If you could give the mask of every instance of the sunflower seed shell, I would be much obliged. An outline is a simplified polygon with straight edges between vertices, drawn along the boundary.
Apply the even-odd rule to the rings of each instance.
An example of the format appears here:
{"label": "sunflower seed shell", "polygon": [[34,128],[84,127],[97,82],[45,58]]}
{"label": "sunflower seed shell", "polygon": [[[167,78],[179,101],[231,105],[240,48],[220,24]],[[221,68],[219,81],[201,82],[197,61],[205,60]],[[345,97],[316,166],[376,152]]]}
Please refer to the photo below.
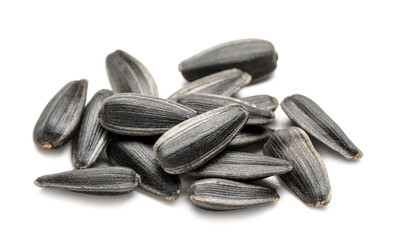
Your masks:
{"label": "sunflower seed shell", "polygon": [[247,146],[264,140],[267,139],[274,130],[269,128],[256,125],[252,125],[254,126],[246,126],[241,130],[227,147],[229,149],[235,149]]}
{"label": "sunflower seed shell", "polygon": [[256,95],[248,97],[242,98],[240,99],[251,104],[254,104],[256,107],[271,111],[275,111],[277,109],[278,105],[278,100],[274,97],[267,95]]}

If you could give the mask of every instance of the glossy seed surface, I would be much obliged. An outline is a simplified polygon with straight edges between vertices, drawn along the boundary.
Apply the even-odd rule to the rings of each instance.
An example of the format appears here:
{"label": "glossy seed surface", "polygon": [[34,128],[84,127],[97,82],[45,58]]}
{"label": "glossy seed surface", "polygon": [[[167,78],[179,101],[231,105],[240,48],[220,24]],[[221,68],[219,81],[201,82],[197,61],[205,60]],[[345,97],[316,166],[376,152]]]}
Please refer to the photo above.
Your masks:
{"label": "glossy seed surface", "polygon": [[116,94],[108,98],[104,101],[103,106],[99,114],[100,124],[109,131],[122,135],[141,136],[152,136],[162,134],[172,127],[185,120],[195,116],[196,112],[189,108],[173,101],[145,95],[130,93],[123,93],[119,94]]}
{"label": "glossy seed surface", "polygon": [[41,114],[35,126],[33,134],[33,139],[35,143],[45,149],[52,149],[60,147],[67,143],[76,131],[85,105],[88,82],[87,80],[80,80],[78,81],[72,81],[65,85],[49,102]]}
{"label": "glossy seed surface", "polygon": [[277,109],[278,105],[278,100],[274,97],[267,95],[256,95],[252,96],[246,97],[240,99],[249,103],[256,105],[256,107],[271,111],[275,111]]}
{"label": "glossy seed surface", "polygon": [[319,207],[325,206],[330,202],[331,196],[331,188],[326,168],[320,156],[313,146],[307,134],[302,129],[295,127],[288,127],[290,128],[275,131],[264,145],[264,153],[267,155],[286,160],[290,162],[293,167],[291,171],[279,176],[295,194],[304,202],[308,205]]}
{"label": "glossy seed surface", "polygon": [[248,113],[242,105],[231,104],[227,106],[215,109],[187,120],[177,125],[162,135],[154,145],[154,150],[155,158],[165,171],[172,174],[178,174],[187,172],[196,168],[208,161],[223,150],[233,139],[244,125],[248,118]]}
{"label": "glossy seed surface", "polygon": [[148,143],[145,139],[133,137],[134,138],[117,136],[114,140],[113,138],[107,149],[107,154],[111,161],[118,165],[128,167],[136,171],[141,177],[141,182],[139,187],[151,193],[167,200],[174,200],[178,198],[181,190],[181,182],[179,177],[165,172],[155,161],[152,145]]}
{"label": "glossy seed surface", "polygon": [[216,178],[209,178],[194,182],[189,189],[189,197],[193,204],[199,207],[209,210],[231,210],[240,209],[251,206],[261,204],[278,201],[279,200],[279,196],[276,190],[274,189],[252,184],[242,183],[234,181]]}
{"label": "glossy seed surface", "polygon": [[252,75],[252,81],[258,81],[274,70],[277,66],[277,62],[278,56],[274,48],[273,44],[267,41],[258,39],[242,39],[221,44],[208,49],[184,61],[179,64],[179,70],[188,81],[192,81],[216,72],[232,68],[237,68]]}
{"label": "glossy seed surface", "polygon": [[285,99],[280,105],[289,118],[308,133],[332,149],[340,153],[346,158],[355,160],[360,158],[364,155],[347,136],[337,124],[312,100],[302,95],[296,94]]}
{"label": "glossy seed surface", "polygon": [[117,50],[107,56],[106,60],[106,64],[108,76],[112,87],[114,92],[118,93],[129,92],[143,94],[143,95],[158,96],[158,90],[155,81],[150,73],[144,65],[138,60],[127,53],[121,50]]}
{"label": "glossy seed surface", "polygon": [[235,94],[243,87],[249,84],[251,80],[251,76],[249,74],[242,71],[238,69],[229,69],[220,72],[209,75],[187,84],[182,88],[170,96],[168,99],[175,101],[178,101],[181,97],[189,94],[198,93],[204,93],[220,95],[227,96],[231,96]]}
{"label": "glossy seed surface", "polygon": [[241,130],[227,147],[229,149],[235,149],[247,146],[264,140],[267,139],[274,130],[269,128],[256,125],[252,125],[254,126],[246,126]]}
{"label": "glossy seed surface", "polygon": [[139,175],[135,173],[132,169],[124,167],[105,167],[101,168],[93,168],[69,171],[48,175],[41,176],[35,180],[35,185],[45,188],[54,188],[77,192],[101,195],[113,195],[124,194],[130,192],[136,188],[141,179]]}
{"label": "glossy seed surface", "polygon": [[200,177],[214,177],[237,180],[254,180],[264,178],[275,175],[283,174],[290,171],[292,168],[291,164],[286,160],[265,156],[261,154],[250,153],[246,152],[228,151],[225,150],[221,153],[205,164],[198,168],[187,173],[190,175]]}

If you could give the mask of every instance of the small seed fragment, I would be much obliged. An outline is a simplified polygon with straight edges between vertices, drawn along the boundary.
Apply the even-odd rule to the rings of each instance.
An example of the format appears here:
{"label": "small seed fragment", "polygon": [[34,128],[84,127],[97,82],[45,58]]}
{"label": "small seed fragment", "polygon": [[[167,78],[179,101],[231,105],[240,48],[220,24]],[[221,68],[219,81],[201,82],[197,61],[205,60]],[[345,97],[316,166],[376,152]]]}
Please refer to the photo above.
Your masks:
{"label": "small seed fragment", "polygon": [[327,206],[331,198],[331,188],[325,165],[317,151],[314,148],[307,134],[302,129],[295,127],[288,127],[290,128],[275,131],[270,137],[264,146],[264,153],[270,156],[287,160],[290,162],[293,167],[291,171],[279,176],[295,194],[304,202],[308,205],[319,207]]}
{"label": "small seed fragment", "polygon": [[246,126],[241,130],[227,147],[229,149],[235,149],[243,147],[262,141],[270,136],[270,135],[274,130],[272,129],[256,125],[251,125],[253,126]]}
{"label": "small seed fragment", "polygon": [[223,150],[233,139],[244,125],[248,118],[248,113],[242,105],[232,104],[219,108],[215,109],[187,120],[177,125],[162,135],[154,145],[154,150],[155,158],[165,171],[172,174],[178,174],[187,172],[196,168],[208,161]]}
{"label": "small seed fragment", "polygon": [[195,111],[187,107],[172,101],[155,97],[132,93],[123,93],[119,94],[116,94],[108,98],[104,101],[103,106],[99,114],[100,124],[109,131],[122,135],[141,136],[152,136],[164,133],[169,129],[179,123],[196,115]]}
{"label": "small seed fragment", "polygon": [[274,112],[255,107],[247,102],[235,98],[224,96],[209,94],[189,94],[180,99],[178,102],[193,109],[199,114],[206,112],[213,109],[225,106],[231,104],[237,104],[241,105],[245,107],[249,113],[249,118],[246,124],[249,125],[259,125],[266,124],[272,121],[275,117]]}
{"label": "small seed fragment", "polygon": [[101,195],[115,195],[124,194],[130,192],[136,188],[141,179],[139,175],[135,173],[132,169],[124,167],[105,167],[103,168],[93,168],[69,171],[48,175],[41,176],[35,180],[35,185],[46,188],[55,188],[69,191],[78,192]]}
{"label": "small seed fragment", "polygon": [[237,68],[248,73],[252,76],[252,81],[258,81],[274,70],[276,68],[278,56],[274,48],[273,44],[267,41],[258,39],[242,39],[221,44],[208,49],[184,61],[179,64],[179,70],[188,81],[192,81],[216,72],[232,68]]}
{"label": "small seed fragment", "polygon": [[174,200],[178,198],[181,190],[181,183],[180,178],[176,175],[172,175],[165,172],[155,161],[152,145],[145,142],[144,139],[135,137],[129,138],[118,136],[114,140],[113,138],[107,149],[107,154],[111,161],[119,165],[131,168],[137,172],[141,177],[141,182],[139,187],[151,193],[167,200]]}
{"label": "small seed fragment", "polygon": [[117,50],[107,56],[106,61],[107,72],[113,89],[116,93],[130,92],[153,96],[158,96],[158,90],[155,81],[150,73],[144,65],[138,60],[127,53],[121,50]]}
{"label": "small seed fragment", "polygon": [[243,152],[229,151],[225,150],[207,163],[187,173],[190,175],[200,177],[214,177],[237,180],[254,180],[264,178],[275,175],[283,174],[290,171],[292,168],[291,164],[286,160],[270,157],[259,154]]}
{"label": "small seed fragment", "polygon": [[168,99],[175,101],[178,101],[181,97],[189,94],[198,93],[204,93],[220,95],[227,96],[231,96],[235,94],[243,87],[249,84],[251,80],[251,76],[249,74],[242,71],[238,69],[229,69],[216,73],[206,76],[190,83],[189,83],[179,90],[171,95]]}
{"label": "small seed fragment", "polygon": [[278,100],[274,97],[267,95],[256,95],[248,97],[247,97],[240,99],[247,102],[251,104],[255,104],[256,106],[256,107],[271,111],[275,111],[277,109],[278,105]]}
{"label": "small seed fragment", "polygon": [[85,105],[88,82],[87,80],[82,80],[78,81],[72,81],[65,85],[49,102],[41,114],[34,128],[33,137],[34,142],[45,149],[52,149],[60,147],[67,143],[77,129]]}
{"label": "small seed fragment", "polygon": [[207,179],[199,180],[193,183],[189,189],[189,197],[193,204],[204,209],[211,210],[219,210],[223,211],[240,209],[251,206],[261,204],[278,201],[279,199],[279,195],[275,189],[252,184],[242,183],[234,181],[216,178],[209,178]]}
{"label": "small seed fragment", "polygon": [[302,95],[296,94],[285,99],[280,105],[289,118],[308,133],[332,149],[338,152],[348,159],[353,160],[361,158],[363,154],[347,136],[337,124],[312,100]]}

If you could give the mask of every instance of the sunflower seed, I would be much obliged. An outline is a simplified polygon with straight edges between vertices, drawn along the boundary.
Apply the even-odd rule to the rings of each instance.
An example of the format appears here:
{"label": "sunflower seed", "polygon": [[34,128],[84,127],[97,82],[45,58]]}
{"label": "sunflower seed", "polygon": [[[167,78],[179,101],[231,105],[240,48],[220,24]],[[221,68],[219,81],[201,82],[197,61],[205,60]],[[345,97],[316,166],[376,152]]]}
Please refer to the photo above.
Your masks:
{"label": "sunflower seed", "polygon": [[200,177],[214,177],[237,180],[254,180],[268,177],[270,176],[282,174],[290,171],[292,167],[288,161],[276,158],[264,156],[260,154],[231,151],[224,151],[205,164],[198,168],[187,173],[190,175]]}
{"label": "sunflower seed", "polygon": [[68,171],[55,174],[41,176],[35,180],[35,185],[46,188],[54,188],[77,192],[102,195],[115,195],[128,193],[135,189],[140,181],[140,176],[131,169],[124,167],[106,167],[102,168],[93,168]]}
{"label": "sunflower seed", "polygon": [[73,141],[72,150],[72,161],[74,168],[78,169],[91,167],[90,166],[95,163],[97,158],[107,144],[109,140],[109,134],[99,123],[98,114],[104,100],[113,94],[111,91],[103,89],[96,93],[88,104],[84,111],[81,122],[79,127],[78,134],[75,134]]}
{"label": "sunflower seed", "polygon": [[247,121],[248,117],[248,113],[244,107],[236,104],[232,104],[205,113],[185,121],[174,127],[162,135],[154,145],[155,158],[165,171],[172,174],[178,174],[187,172],[196,168],[205,163],[219,153],[230,143]]}
{"label": "sunflower seed", "polygon": [[216,72],[231,68],[237,68],[248,73],[252,76],[252,81],[258,81],[274,70],[276,68],[278,56],[272,43],[264,40],[254,39],[244,39],[242,40],[232,41],[215,46],[204,51],[184,61],[179,64],[179,70],[188,81],[192,81]]}
{"label": "sunflower seed", "polygon": [[144,65],[135,58],[125,52],[121,50],[117,50],[107,56],[106,61],[107,72],[113,89],[117,93],[129,92],[138,93],[145,95],[158,96],[157,86],[153,78],[150,73]]}
{"label": "sunflower seed", "polygon": [[322,207],[328,204],[331,198],[331,189],[326,169],[323,161],[318,153],[314,148],[307,134],[302,129],[295,127],[291,127],[289,128],[275,131],[270,137],[264,146],[264,153],[270,156],[287,160],[292,164],[293,169],[289,172],[279,176],[297,196],[304,202],[309,205],[317,207]]}
{"label": "sunflower seed", "polygon": [[82,80],[78,81],[72,81],[65,85],[50,101],[41,114],[35,126],[33,134],[33,139],[35,143],[46,149],[52,149],[60,147],[67,143],[67,142],[72,136],[76,130],[80,121],[80,118],[83,112],[84,106],[86,99],[87,88],[88,84],[87,80]]}
{"label": "sunflower seed", "polygon": [[253,96],[247,97],[240,99],[247,102],[251,104],[255,104],[256,106],[256,107],[271,111],[275,111],[277,109],[278,105],[278,100],[274,97],[267,95],[257,95]]}
{"label": "sunflower seed", "polygon": [[351,141],[336,123],[314,102],[310,99],[301,95],[295,94],[285,99],[280,105],[289,118],[308,133],[332,149],[338,152],[348,159],[353,159],[355,160],[361,158],[363,154]]}
{"label": "sunflower seed", "polygon": [[243,87],[249,84],[251,80],[251,76],[247,73],[243,72],[238,69],[229,69],[216,73],[206,76],[195,81],[187,84],[182,88],[170,96],[168,99],[175,101],[178,101],[182,96],[194,93],[204,93],[222,95],[227,96],[231,96],[235,94]]}
{"label": "sunflower seed", "polygon": [[259,142],[269,137],[273,131],[274,130],[269,128],[263,127],[256,125],[252,125],[254,126],[246,126],[241,130],[227,147],[229,149],[235,149],[247,146],[251,144]]}
{"label": "sunflower seed", "polygon": [[247,102],[235,98],[224,96],[208,94],[191,94],[185,96],[179,100],[179,104],[180,103],[193,109],[199,114],[206,112],[213,109],[231,104],[237,104],[241,105],[245,107],[249,113],[249,118],[246,124],[249,125],[259,125],[266,124],[274,120],[274,112],[255,107]]}
{"label": "sunflower seed", "polygon": [[103,127],[112,132],[123,135],[146,136],[151,136],[161,134],[179,123],[196,115],[195,111],[187,107],[172,101],[155,97],[131,93],[122,93],[120,94],[115,94],[104,101],[103,106],[99,114],[100,123]]}
{"label": "sunflower seed", "polygon": [[274,189],[257,185],[237,182],[229,180],[214,178],[209,178],[194,182],[189,189],[189,199],[197,206],[209,210],[234,210],[265,203],[274,202],[279,200],[279,196],[276,190]]}
{"label": "sunflower seed", "polygon": [[178,198],[181,190],[181,183],[180,178],[176,175],[172,175],[167,173],[157,164],[155,162],[154,154],[152,149],[152,145],[146,143],[143,139],[134,137],[135,138],[127,138],[119,136],[113,139],[107,148],[107,154],[111,161],[115,162],[116,164],[134,169],[141,177],[142,180],[139,186],[143,189],[158,196],[167,200],[174,200]]}

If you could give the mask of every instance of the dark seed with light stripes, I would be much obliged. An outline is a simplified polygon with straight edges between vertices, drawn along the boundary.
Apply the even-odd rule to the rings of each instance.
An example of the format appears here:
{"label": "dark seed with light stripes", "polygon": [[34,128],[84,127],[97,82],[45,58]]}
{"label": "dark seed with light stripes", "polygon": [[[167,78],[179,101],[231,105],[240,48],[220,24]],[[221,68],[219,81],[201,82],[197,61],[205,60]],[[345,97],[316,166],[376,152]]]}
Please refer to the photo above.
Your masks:
{"label": "dark seed with light stripes", "polygon": [[136,188],[141,179],[139,175],[135,173],[132,169],[124,167],[105,167],[103,168],[93,168],[68,171],[49,175],[45,175],[36,179],[35,184],[40,187],[47,188],[54,188],[77,192],[101,195],[115,195],[124,194],[130,192]]}
{"label": "dark seed with light stripes", "polygon": [[34,128],[33,137],[34,142],[43,148],[48,149],[54,149],[62,146],[68,142],[77,129],[85,105],[88,82],[87,80],[81,80],[79,81],[72,81],[65,85],[49,102],[41,114]]}
{"label": "dark seed with light stripes", "polygon": [[198,93],[204,93],[220,95],[227,96],[231,96],[235,94],[243,87],[249,84],[251,80],[251,76],[249,74],[242,71],[238,69],[229,69],[216,73],[206,76],[195,81],[187,84],[182,88],[170,96],[168,99],[175,101],[178,101],[181,97],[189,94]]}
{"label": "dark seed with light stripes", "polygon": [[233,210],[240,209],[251,206],[261,204],[278,201],[279,199],[279,195],[275,189],[252,184],[242,183],[234,181],[216,178],[209,178],[194,182],[189,189],[189,197],[193,204],[207,210]]}
{"label": "dark seed with light stripes", "polygon": [[72,161],[74,168],[80,169],[89,167],[96,162],[96,160],[109,141],[109,133],[99,124],[98,114],[101,108],[102,104],[105,99],[109,97],[113,94],[111,91],[103,89],[96,93],[88,104],[84,111],[78,132],[74,136],[72,148]]}
{"label": "dark seed with light stripes", "polygon": [[285,99],[280,105],[289,118],[308,133],[332,149],[338,152],[348,159],[353,159],[355,160],[360,158],[364,155],[347,136],[337,124],[312,100],[302,95],[296,94]]}
{"label": "dark seed with light stripes", "polygon": [[137,172],[141,177],[141,182],[138,186],[147,191],[167,200],[174,200],[178,198],[181,190],[181,183],[180,178],[176,175],[172,175],[165,172],[155,161],[152,145],[147,143],[146,141],[141,138],[135,138],[137,137],[129,138],[117,136],[115,139],[113,139],[107,148],[107,154],[111,161],[119,165],[131,168]]}
{"label": "dark seed with light stripes", "polygon": [[185,121],[174,127],[162,135],[154,145],[155,158],[165,171],[172,174],[178,174],[187,172],[200,166],[218,154],[230,143],[247,121],[248,117],[248,113],[244,107],[240,105],[232,104],[205,113]]}
{"label": "dark seed with light stripes", "polygon": [[317,151],[314,148],[307,134],[302,129],[295,127],[291,127],[289,128],[275,131],[270,137],[264,146],[264,153],[270,156],[287,160],[292,164],[293,168],[290,172],[280,175],[281,178],[294,193],[304,202],[309,205],[317,207],[322,207],[328,204],[331,198],[331,189],[325,165]]}
{"label": "dark seed with light stripes", "polygon": [[266,124],[272,121],[275,117],[274,112],[258,108],[242,100],[230,97],[208,94],[191,94],[183,97],[178,102],[193,109],[199,114],[206,112],[213,109],[231,104],[237,104],[241,105],[245,107],[249,113],[249,118],[246,125],[259,125]]}
{"label": "dark seed with light stripes", "polygon": [[172,101],[155,97],[131,93],[123,93],[119,94],[116,94],[104,101],[103,106],[99,114],[100,123],[103,127],[112,132],[123,135],[140,136],[152,136],[164,133],[169,129],[179,123],[196,115],[195,111],[187,107]]}
{"label": "dark seed with light stripes", "polygon": [[179,64],[179,70],[188,81],[192,81],[216,72],[232,68],[237,68],[252,75],[252,81],[258,81],[274,70],[276,68],[278,56],[274,48],[273,44],[267,41],[258,39],[243,39],[222,44],[212,47],[186,60]]}
{"label": "dark seed with light stripes", "polygon": [[255,95],[253,96],[247,97],[240,99],[247,102],[249,102],[248,103],[256,105],[256,107],[271,111],[275,111],[277,109],[278,105],[278,100],[274,97],[267,95]]}
{"label": "dark seed with light stripes", "polygon": [[237,135],[227,147],[229,149],[235,149],[247,146],[264,140],[267,139],[274,130],[269,128],[256,125],[252,125],[254,126],[245,126]]}
{"label": "dark seed with light stripes", "polygon": [[137,93],[145,95],[158,96],[158,92],[156,83],[152,76],[145,66],[135,58],[125,52],[121,50],[117,50],[107,56],[106,61],[107,71],[113,90],[117,93],[130,92]]}
{"label": "dark seed with light stripes", "polygon": [[200,177],[214,177],[237,180],[254,180],[264,178],[275,175],[283,174],[290,171],[292,168],[291,164],[286,160],[270,157],[260,154],[232,151],[224,151],[202,166],[187,173],[190,175]]}

